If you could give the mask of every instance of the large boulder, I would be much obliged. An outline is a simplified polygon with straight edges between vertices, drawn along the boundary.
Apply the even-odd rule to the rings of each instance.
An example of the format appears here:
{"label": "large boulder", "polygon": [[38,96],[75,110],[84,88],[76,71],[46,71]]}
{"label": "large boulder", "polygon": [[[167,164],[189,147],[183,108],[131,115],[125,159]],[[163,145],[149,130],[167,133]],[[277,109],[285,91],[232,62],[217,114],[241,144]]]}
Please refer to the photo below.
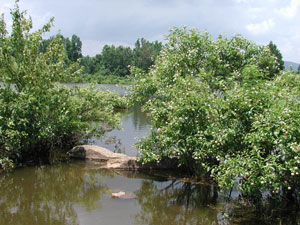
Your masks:
{"label": "large boulder", "polygon": [[72,150],[67,153],[71,158],[76,158],[81,159],[92,160],[99,163],[103,168],[116,169],[136,170],[138,166],[137,159],[136,157],[131,157],[124,154],[117,153],[113,153],[113,152],[105,148],[93,145],[82,145],[78,146],[75,146]]}
{"label": "large boulder", "polygon": [[131,157],[124,154],[117,153],[113,153],[113,152],[105,148],[93,145],[79,145],[81,146],[76,146],[71,150],[67,153],[70,158],[76,158],[81,159],[90,160],[100,168],[115,169],[129,170],[150,169],[172,169],[177,168],[177,160],[173,159],[165,158],[159,163],[151,163],[143,164],[139,162],[137,157]]}

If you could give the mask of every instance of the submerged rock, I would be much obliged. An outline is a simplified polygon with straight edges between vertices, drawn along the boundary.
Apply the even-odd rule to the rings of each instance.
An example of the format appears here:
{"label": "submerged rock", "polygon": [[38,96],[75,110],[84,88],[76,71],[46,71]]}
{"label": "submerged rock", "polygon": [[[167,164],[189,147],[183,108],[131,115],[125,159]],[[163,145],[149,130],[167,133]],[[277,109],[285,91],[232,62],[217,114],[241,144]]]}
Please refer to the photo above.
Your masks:
{"label": "submerged rock", "polygon": [[129,170],[148,169],[172,169],[177,168],[178,163],[176,159],[170,159],[168,158],[164,159],[159,163],[151,163],[143,164],[139,162],[137,157],[131,157],[124,154],[117,153],[113,153],[113,152],[105,148],[93,145],[81,145],[75,147],[67,153],[70,158],[76,158],[90,160],[97,164],[100,168],[115,169]]}
{"label": "submerged rock", "polygon": [[126,193],[122,191],[114,193],[111,194],[112,198],[128,199],[132,199],[136,198],[135,194],[134,194],[130,192]]}

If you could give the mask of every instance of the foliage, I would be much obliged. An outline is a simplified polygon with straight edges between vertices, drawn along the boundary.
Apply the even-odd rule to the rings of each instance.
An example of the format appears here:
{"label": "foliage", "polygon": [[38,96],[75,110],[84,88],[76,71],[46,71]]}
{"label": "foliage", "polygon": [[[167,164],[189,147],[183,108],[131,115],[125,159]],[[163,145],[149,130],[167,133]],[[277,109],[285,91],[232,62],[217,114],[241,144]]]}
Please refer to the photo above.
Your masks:
{"label": "foliage", "polygon": [[133,60],[132,65],[133,65],[145,71],[148,71],[152,65],[153,65],[156,58],[159,54],[162,48],[162,43],[157,41],[151,43],[143,38],[137,40],[135,44],[135,48],[133,50]]}
{"label": "foliage", "polygon": [[[122,79],[130,76],[130,66],[133,65],[147,72],[154,63],[155,59],[158,55],[162,47],[162,43],[157,41],[153,42],[149,42],[143,38],[137,40],[135,44],[135,48],[131,49],[130,47],[107,45],[104,46],[101,53],[93,57],[87,56],[82,57],[82,43],[79,37],[74,34],[71,39],[60,34],[59,35],[62,43],[65,47],[65,53],[67,56],[65,61],[68,65],[76,62],[80,59],[80,65],[84,67],[84,76],[74,77],[69,80],[70,82],[87,81],[106,82],[110,83],[112,82],[121,83],[129,79]],[[51,37],[48,39],[43,39],[40,45],[40,52],[45,53],[46,49],[55,37]],[[120,80],[116,78],[120,76]]]}
{"label": "foliage", "polygon": [[258,200],[268,190],[270,196],[285,196],[290,200],[299,201],[300,132],[299,132],[300,120],[299,116],[300,110],[299,98],[300,94],[300,83],[295,74],[287,72],[274,77],[278,68],[277,60],[268,47],[259,46],[240,36],[235,36],[229,39],[221,36],[214,41],[208,33],[195,30],[181,29],[176,28],[170,31],[167,43],[157,60],[155,65],[147,75],[138,69],[133,69],[138,79],[134,86],[133,99],[138,102],[142,102],[152,118],[153,128],[150,135],[139,142],[143,162],[158,160],[164,157],[178,158],[182,166],[188,167],[190,171],[199,175],[205,173],[215,179],[221,187],[230,188],[237,184],[243,195]]}
{"label": "foliage", "polygon": [[105,45],[103,48],[102,52],[101,61],[101,65],[103,65],[105,69],[107,69],[108,74],[112,74],[120,76],[124,76],[129,75],[129,65],[131,64],[132,56],[132,50],[128,47],[122,47],[124,46],[115,47],[114,45],[108,46],[110,45]]}
{"label": "foliage", "polygon": [[100,72],[93,74],[82,74],[79,76],[71,80],[70,82],[80,83],[85,82],[89,83],[108,84],[123,84],[127,85],[133,83],[134,79],[134,76],[126,76],[122,77],[115,75],[107,75],[103,74]]}
{"label": "foliage", "polygon": [[[0,75],[3,83],[0,89],[0,157],[2,161],[6,158],[15,162],[33,160],[42,157],[52,160],[56,149],[67,144],[74,144],[74,137],[95,133],[100,134],[104,132],[104,126],[117,126],[117,116],[113,114],[113,106],[117,104],[119,100],[107,92],[99,92],[92,87],[88,89],[79,87],[67,88],[56,84],[56,82],[63,82],[77,76],[81,71],[77,62],[69,66],[65,65],[66,56],[63,43],[59,34],[53,38],[44,52],[40,52],[43,34],[49,31],[52,25],[53,19],[42,28],[34,32],[30,32],[32,28],[32,21],[30,17],[26,19],[26,13],[19,11],[18,0],[14,8],[11,12],[12,18],[12,30],[10,35],[7,31],[3,15],[0,21]],[[90,121],[98,121],[93,128]],[[102,126],[97,126],[100,122]]]}
{"label": "foliage", "polygon": [[68,38],[65,39],[66,45],[66,49],[68,57],[68,58],[71,62],[75,62],[79,59],[82,58],[81,47],[82,49],[82,43],[80,39],[77,35],[73,34],[71,38],[71,40]]}
{"label": "foliage", "polygon": [[[69,64],[77,62],[77,60],[82,58],[81,47],[82,47],[82,43],[80,39],[77,35],[73,34],[71,39],[67,38],[60,34],[58,34],[60,38],[61,43],[64,45],[65,53],[67,57],[65,59],[66,62],[69,66]],[[40,52],[45,53],[48,47],[55,37],[56,36],[53,36],[48,39],[44,39],[41,41],[39,51],[42,51]]]}
{"label": "foliage", "polygon": [[278,70],[277,68],[276,73],[278,73],[282,70],[284,69],[284,61],[283,61],[281,52],[280,52],[275,44],[271,41],[270,42],[268,45],[268,47],[269,47],[272,54],[276,56],[277,61],[278,65]]}
{"label": "foliage", "polygon": [[81,64],[84,68],[84,73],[87,74],[94,74],[98,71],[102,71],[101,65],[100,64],[101,60],[101,56],[102,55],[98,54],[94,57],[86,56],[81,59]]}

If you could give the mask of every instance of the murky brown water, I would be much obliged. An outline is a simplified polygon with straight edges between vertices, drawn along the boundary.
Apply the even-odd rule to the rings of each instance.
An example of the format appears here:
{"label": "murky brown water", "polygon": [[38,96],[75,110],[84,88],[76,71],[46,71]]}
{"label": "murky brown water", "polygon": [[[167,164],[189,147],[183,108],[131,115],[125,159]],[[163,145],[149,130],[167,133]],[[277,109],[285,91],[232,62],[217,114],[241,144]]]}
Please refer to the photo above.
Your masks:
{"label": "murky brown water", "polygon": [[[299,224],[299,220],[271,222],[265,222],[263,217],[256,217],[250,210],[246,211],[227,201],[227,194],[220,194],[215,185],[205,184],[196,184],[143,173],[115,171],[98,169],[89,162],[77,161],[68,163],[62,163],[52,166],[20,168],[10,173],[0,174],[0,225],[64,225],[68,224],[91,225],[121,225],[142,224],[147,225],[218,224]],[[112,198],[112,193],[125,192],[130,198],[124,199]]]}
{"label": "murky brown water", "polygon": [[[133,224],[150,225],[215,224],[225,225],[230,224],[291,224],[289,225],[300,224],[300,216],[294,215],[285,219],[277,219],[275,214],[272,221],[260,215],[254,214],[251,209],[244,210],[230,200],[237,198],[239,192],[233,191],[229,200],[228,193],[220,193],[216,186],[208,184],[195,184],[166,178],[166,176],[131,172],[116,172],[108,170],[98,169],[88,162],[79,161],[68,163],[62,163],[53,166],[20,168],[10,173],[0,174],[0,225],[93,225],[129,225]],[[136,107],[129,112],[125,112],[122,118],[122,130],[116,130],[109,132],[104,140],[90,139],[95,144],[106,147],[113,151],[121,152],[134,156],[138,154],[137,150],[134,146],[137,137],[144,137],[150,128],[150,122],[145,113],[141,112],[140,108]],[[125,192],[130,197],[126,199],[112,198],[112,193]],[[125,91],[117,87],[107,87],[117,91]]]}
{"label": "murky brown water", "polygon": [[[52,166],[24,168],[5,174],[0,174],[0,225],[57,225],[74,224],[87,225],[100,224],[104,225],[147,224],[157,225],[162,224],[231,224],[241,219],[229,215],[235,210],[231,204],[225,202],[219,194],[215,186],[206,184],[198,185],[140,173],[126,172],[117,172],[95,168],[92,164],[81,161],[69,163],[63,163]],[[129,199],[112,198],[110,194],[121,191],[129,194]]]}

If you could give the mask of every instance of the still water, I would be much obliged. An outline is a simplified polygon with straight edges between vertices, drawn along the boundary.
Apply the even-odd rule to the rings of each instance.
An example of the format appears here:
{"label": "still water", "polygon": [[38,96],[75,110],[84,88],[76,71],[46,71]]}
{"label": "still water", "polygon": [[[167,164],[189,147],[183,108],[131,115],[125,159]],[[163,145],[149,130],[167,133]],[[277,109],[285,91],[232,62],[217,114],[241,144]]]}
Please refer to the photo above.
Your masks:
{"label": "still water", "polygon": [[[215,224],[300,224],[297,219],[284,221],[278,220],[266,222],[262,216],[257,216],[251,209],[245,210],[230,201],[238,197],[238,192],[232,191],[230,199],[228,193],[220,193],[216,186],[205,182],[200,184],[182,181],[173,174],[148,174],[139,172],[127,172],[99,169],[90,162],[80,161],[71,161],[50,166],[19,168],[10,173],[0,173],[0,225],[110,225],[127,225],[135,224],[148,225]],[[147,116],[138,106],[122,114],[122,129],[109,132],[106,137],[100,140],[92,138],[88,142],[106,147],[113,151],[125,153],[132,156],[138,155],[138,151],[134,146],[137,137],[144,137],[150,128],[150,121]],[[126,96],[126,88],[113,85],[98,85],[98,89],[107,88],[115,91]],[[130,197],[126,199],[112,198],[112,193],[124,192]]]}
{"label": "still water", "polygon": [[121,130],[116,129],[106,133],[104,137],[100,139],[93,138],[89,139],[89,144],[92,144],[104,147],[114,152],[122,153],[126,154],[130,156],[138,156],[139,154],[138,150],[135,146],[135,144],[138,140],[138,139],[146,136],[150,129],[150,120],[146,113],[142,111],[140,107],[136,106],[127,111],[121,112]]}
{"label": "still water", "polygon": [[[174,225],[189,224],[250,224],[246,217],[240,218],[238,211],[234,206],[226,202],[226,198],[219,194],[215,186],[206,184],[194,184],[147,174],[130,172],[116,172],[109,170],[98,169],[88,162],[80,161],[62,163],[54,166],[30,167],[18,169],[11,173],[0,174],[0,225],[64,225],[68,224],[93,225],[110,225],[151,224],[155,225],[164,224]],[[111,194],[122,190],[129,195],[128,199],[112,198]]]}
{"label": "still water", "polygon": [[[138,150],[135,145],[139,138],[145,137],[149,131],[151,126],[150,120],[146,113],[141,110],[141,107],[136,106],[128,110],[121,112],[121,129],[116,129],[106,133],[104,137],[100,139],[92,138],[88,139],[88,143],[104,147],[114,152],[126,154],[130,156],[138,156],[139,154]],[[100,90],[109,90],[117,93],[122,96],[126,96],[130,94],[128,86],[121,85],[103,84],[99,84],[95,86]],[[87,84],[67,84],[68,87],[77,86],[87,86]]]}

